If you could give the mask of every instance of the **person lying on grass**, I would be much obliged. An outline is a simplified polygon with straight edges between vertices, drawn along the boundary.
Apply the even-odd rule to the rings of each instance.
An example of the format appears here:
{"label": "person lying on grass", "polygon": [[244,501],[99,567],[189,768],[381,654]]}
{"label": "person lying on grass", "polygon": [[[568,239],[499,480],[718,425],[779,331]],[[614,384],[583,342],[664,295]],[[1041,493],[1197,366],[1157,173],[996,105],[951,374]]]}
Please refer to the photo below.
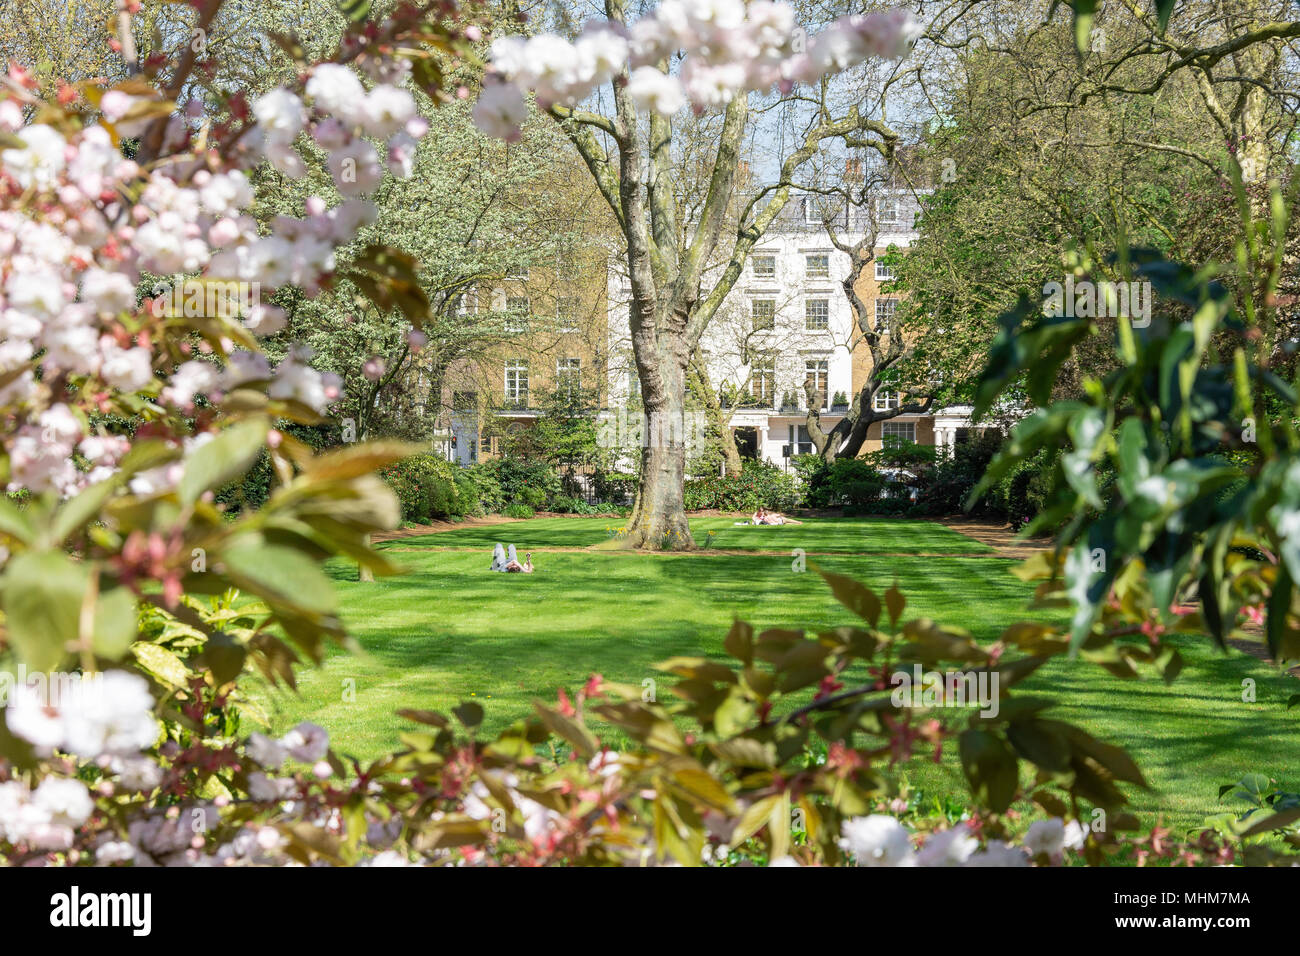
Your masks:
{"label": "person lying on grass", "polygon": [[531,552],[526,554],[526,561],[522,564],[518,563],[515,545],[510,544],[508,556],[501,543],[495,545],[492,564],[490,570],[495,572],[532,573],[534,569],[531,560]]}
{"label": "person lying on grass", "polygon": [[801,524],[801,522],[788,518],[776,512],[769,512],[764,508],[761,505],[751,518],[750,525],[768,525]]}

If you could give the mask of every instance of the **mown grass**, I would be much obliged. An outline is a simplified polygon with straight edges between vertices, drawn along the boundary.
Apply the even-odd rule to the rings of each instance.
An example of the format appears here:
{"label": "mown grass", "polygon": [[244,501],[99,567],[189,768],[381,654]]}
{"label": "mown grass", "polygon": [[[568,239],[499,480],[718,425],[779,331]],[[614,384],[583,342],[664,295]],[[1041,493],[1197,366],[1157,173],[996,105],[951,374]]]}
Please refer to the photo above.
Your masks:
{"label": "mown grass", "polygon": [[[809,519],[798,525],[764,526],[741,526],[736,517],[703,517],[690,519],[692,533],[699,546],[727,550],[757,551],[802,548],[808,552],[871,554],[961,554],[992,553],[992,548],[931,521],[875,518]],[[593,546],[613,539],[626,522],[622,518],[599,517],[591,518],[544,518],[465,527],[431,534],[410,536],[382,545],[390,547],[483,548],[489,553],[496,542],[514,543],[519,550]]]}
{"label": "mown grass", "polygon": [[[725,658],[721,643],[735,615],[762,626],[818,628],[852,622],[815,573],[795,573],[791,556],[750,553],[694,555],[588,551],[534,555],[537,572],[530,576],[487,573],[492,541],[512,541],[522,548],[562,547],[604,538],[605,519],[541,519],[504,526],[457,529],[425,539],[441,547],[457,541],[471,551],[425,551],[410,537],[391,544],[408,573],[369,584],[356,583],[354,566],[332,565],[347,623],[363,649],[362,655],[333,652],[321,668],[302,670],[299,695],[265,692],[277,731],[305,718],[327,726],[341,751],[369,758],[397,745],[397,732],[409,726],[393,712],[404,706],[447,710],[463,700],[477,700],[486,707],[489,734],[530,712],[533,699],[554,700],[559,686],[572,692],[593,672],[623,683],[666,682],[652,664],[678,654]],[[1183,645],[1188,667],[1175,683],[1123,681],[1083,662],[1055,659],[1015,691],[1055,698],[1053,714],[1130,750],[1152,785],[1151,792],[1133,791],[1134,808],[1182,828],[1198,826],[1207,815],[1218,812],[1217,788],[1255,770],[1297,785],[1296,711],[1285,710],[1295,679],[1241,652],[1223,656],[1204,639],[1186,638]],[[998,557],[899,557],[898,553],[974,552],[988,550],[964,536],[929,523],[861,520],[768,529],[735,529],[775,535],[810,552],[845,550],[855,538],[861,552],[810,559],[882,590],[897,582],[908,597],[908,612],[967,628],[981,641],[993,641],[1008,623],[1041,615],[1025,610],[1031,590],[1008,572],[1015,562]],[[918,760],[908,779],[929,794],[966,793],[952,752],[939,765]],[[1256,681],[1256,703],[1242,702],[1243,680]],[[348,681],[355,682],[356,700],[344,700]],[[737,549],[752,540],[736,535]]]}

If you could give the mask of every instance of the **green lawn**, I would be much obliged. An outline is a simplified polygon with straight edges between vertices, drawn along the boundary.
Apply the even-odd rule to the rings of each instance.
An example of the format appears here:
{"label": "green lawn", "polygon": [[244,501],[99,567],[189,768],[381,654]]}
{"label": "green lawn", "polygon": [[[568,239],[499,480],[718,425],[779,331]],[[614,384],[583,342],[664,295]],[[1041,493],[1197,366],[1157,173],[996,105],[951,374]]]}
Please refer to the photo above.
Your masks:
{"label": "green lawn", "polygon": [[[809,553],[897,554],[971,554],[992,552],[990,547],[934,522],[903,519],[863,518],[835,519],[809,519],[798,525],[768,526],[736,526],[740,518],[728,517],[691,518],[690,525],[697,544],[720,549],[749,551],[805,549]],[[388,543],[390,547],[478,548],[490,553],[495,542],[513,543],[521,550],[572,547],[586,548],[610,540],[625,521],[615,517],[589,518],[544,518],[454,529],[434,534],[412,536]]]}
{"label": "green lawn", "polygon": [[[405,722],[393,714],[400,707],[447,709],[470,698],[486,706],[490,732],[529,712],[532,698],[554,699],[558,686],[574,691],[593,671],[626,684],[664,678],[651,664],[674,655],[724,656],[721,642],[735,614],[760,626],[822,627],[851,621],[815,573],[794,573],[790,554],[673,555],[596,551],[535,554],[537,572],[530,576],[487,573],[491,545],[496,539],[534,548],[573,546],[606,539],[607,519],[542,519],[494,527],[468,528],[393,543],[409,573],[365,585],[355,582],[355,567],[333,566],[349,628],[365,651],[360,656],[334,652],[321,668],[301,671],[301,695],[267,693],[277,731],[305,718],[327,726],[340,750],[369,758],[393,746]],[[1171,687],[1157,681],[1124,682],[1080,661],[1053,660],[1020,690],[1051,696],[1060,701],[1056,714],[1130,750],[1154,787],[1153,793],[1133,795],[1138,811],[1162,811],[1175,826],[1193,826],[1218,809],[1217,788],[1252,770],[1268,773],[1296,788],[1295,724],[1300,712],[1284,708],[1296,682],[1247,655],[1221,656],[1204,640],[1186,639],[1187,669]],[[768,549],[767,534],[791,548],[844,553],[855,543],[861,555],[838,553],[813,560],[882,590],[897,581],[909,598],[909,612],[965,627],[982,640],[993,640],[1007,623],[1035,615],[1024,610],[1031,589],[1008,573],[1015,562],[997,557],[960,557],[990,549],[936,524],[904,521],[824,521],[786,528],[732,529],[728,519],[702,519],[697,528],[722,527],[722,547]],[[944,765],[922,764],[910,780],[930,792],[964,791],[949,760]],[[1247,676],[1257,682],[1257,704],[1242,703],[1241,686]],[[419,550],[424,543],[471,548],[465,551]],[[344,688],[354,681],[356,701],[345,701]]]}

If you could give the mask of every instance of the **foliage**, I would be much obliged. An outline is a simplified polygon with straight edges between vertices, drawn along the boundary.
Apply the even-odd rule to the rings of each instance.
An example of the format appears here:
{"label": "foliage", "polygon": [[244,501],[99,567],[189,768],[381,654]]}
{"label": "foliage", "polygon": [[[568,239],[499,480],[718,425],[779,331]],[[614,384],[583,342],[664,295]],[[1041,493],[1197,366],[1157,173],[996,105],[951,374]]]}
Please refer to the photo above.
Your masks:
{"label": "foliage", "polygon": [[[919,489],[915,504],[915,512],[920,515],[947,515],[961,512],[971,492],[982,477],[1002,441],[999,435],[986,433],[971,441],[955,444],[948,454],[937,459],[924,485]],[[979,502],[977,514],[989,514],[994,512],[986,498]]]}
{"label": "foliage", "polygon": [[517,502],[506,506],[501,513],[506,517],[518,519],[526,519],[534,516],[535,510],[527,504]]}
{"label": "foliage", "polygon": [[636,491],[638,480],[637,476],[612,470],[598,469],[592,477],[595,495],[598,500],[617,506],[621,506],[630,503]]}
{"label": "foliage", "polygon": [[878,468],[861,458],[838,458],[829,465],[817,455],[803,456],[799,465],[808,487],[804,498],[809,506],[818,508],[846,506],[862,511],[877,504],[888,483],[888,479]]}
{"label": "foliage", "polygon": [[[1282,660],[1300,655],[1299,631],[1291,624],[1292,572],[1300,561],[1291,545],[1286,519],[1298,497],[1288,474],[1295,426],[1292,416],[1269,419],[1255,409],[1262,395],[1294,403],[1292,387],[1249,363],[1250,339],[1243,336],[1230,346],[1228,362],[1215,355],[1216,332],[1241,333],[1246,327],[1225,288],[1206,274],[1147,252],[1135,252],[1129,268],[1137,279],[1150,282],[1169,308],[1141,330],[1121,321],[1117,344],[1120,366],[1103,378],[1086,380],[1086,399],[1046,402],[1056,366],[1070,354],[1074,344],[1094,333],[1089,318],[1033,317],[1024,306],[1007,315],[978,398],[984,408],[1014,379],[1026,378],[1030,397],[1045,404],[1016,427],[1008,444],[990,466],[973,499],[1034,454],[1061,451],[1048,504],[1029,526],[1031,530],[1068,521],[1058,541],[1062,563],[1045,570],[1077,602],[1071,645],[1078,648],[1101,628],[1102,606],[1119,580],[1139,573],[1150,582],[1152,600],[1162,626],[1167,626],[1182,595],[1194,583],[1204,627],[1222,644],[1236,630],[1242,609],[1268,603],[1267,634],[1270,651]],[[1220,452],[1241,444],[1257,436],[1263,455],[1244,468]],[[1099,468],[1104,462],[1115,469],[1113,494],[1105,501]],[[1227,498],[1221,492],[1234,483],[1239,491]]]}
{"label": "foliage", "polygon": [[482,505],[477,485],[470,479],[461,474],[457,466],[441,456],[433,453],[422,453],[405,458],[380,470],[379,475],[391,487],[401,506],[403,521],[424,523],[432,519],[458,518],[482,513]]}
{"label": "foliage", "polygon": [[562,514],[590,515],[605,514],[609,508],[587,503],[584,499],[560,496],[552,500],[550,507],[551,511]]}
{"label": "foliage", "polygon": [[796,477],[767,462],[746,459],[739,476],[713,476],[691,479],[686,482],[685,501],[688,510],[753,511],[760,507],[778,511],[786,511],[797,506],[800,499],[799,483]]}
{"label": "foliage", "polygon": [[480,510],[485,514],[498,513],[505,507],[506,501],[497,473],[497,466],[493,460],[489,462],[477,462],[461,469],[459,473],[463,479],[473,485],[473,497],[478,500]]}
{"label": "foliage", "polygon": [[553,500],[563,494],[563,486],[560,476],[552,465],[544,461],[528,460],[518,457],[508,456],[481,463],[480,467],[494,478],[500,488],[501,499],[507,504],[521,504],[533,510],[545,510]]}
{"label": "foliage", "polygon": [[[281,843],[258,851],[264,861],[354,862],[381,845],[392,860],[446,864],[558,863],[599,865],[744,859],[862,865],[1021,865],[1057,862],[1075,851],[1091,862],[1122,858],[1136,847],[1125,789],[1146,784],[1126,753],[1049,714],[1050,700],[1017,697],[1014,687],[1045,661],[1051,642],[1016,657],[1027,636],[1023,624],[1012,627],[994,647],[979,646],[960,630],[906,615],[907,601],[896,588],[878,595],[847,577],[822,573],[851,623],[809,634],[797,629],[758,630],[738,620],[726,636],[727,662],[680,656],[658,665],[670,683],[660,701],[646,700],[642,689],[593,677],[572,694],[562,688],[555,703],[533,702],[534,716],[487,738],[481,705],[466,701],[449,714],[407,709],[401,715],[419,724],[393,753],[358,765],[356,781],[342,787],[300,771],[283,776],[284,750],[258,740],[247,771],[250,779],[284,782],[280,795],[311,805],[328,791],[343,800],[355,822],[323,837],[283,820]],[[911,837],[882,844],[869,834],[886,823],[878,809],[904,791],[901,778],[909,764],[951,749],[958,755],[977,807],[970,824],[917,855]],[[903,694],[889,676],[920,669],[999,677],[996,713],[956,705],[955,690],[932,686]],[[1012,807],[1028,798],[1058,817],[1078,813],[1088,826],[1049,821],[1020,832]],[[206,837],[218,845],[232,838],[239,825],[217,815]],[[603,745],[594,721],[632,741],[617,754]],[[946,819],[917,817],[912,820],[930,840],[946,830]],[[933,852],[959,836],[967,838],[949,854]],[[1064,839],[1043,839],[1054,828]]]}

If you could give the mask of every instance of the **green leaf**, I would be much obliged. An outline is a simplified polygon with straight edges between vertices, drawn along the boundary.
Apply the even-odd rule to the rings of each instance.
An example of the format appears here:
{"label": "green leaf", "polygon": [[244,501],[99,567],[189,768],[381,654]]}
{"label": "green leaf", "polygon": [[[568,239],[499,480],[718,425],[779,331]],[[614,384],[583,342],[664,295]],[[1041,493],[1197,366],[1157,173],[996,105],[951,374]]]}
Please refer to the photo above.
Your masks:
{"label": "green leaf", "polygon": [[1156,9],[1158,20],[1158,26],[1160,33],[1164,34],[1176,4],[1177,0],[1154,0],[1154,4]]}
{"label": "green leaf", "polygon": [[1038,766],[1053,773],[1063,773],[1069,770],[1072,749],[1065,737],[1055,729],[1041,721],[1035,720],[1012,721],[1006,728],[1007,739],[1021,756]]}
{"label": "green leaf", "polygon": [[748,665],[753,662],[753,629],[751,625],[737,619],[724,640],[724,648],[731,656],[736,658]]}
{"label": "green leaf", "polygon": [[3,587],[3,605],[9,637],[21,660],[33,671],[49,671],[65,658],[67,645],[78,639],[80,613],[88,582],[87,569],[59,551],[43,551],[20,554],[11,559],[0,583]]}
{"label": "green leaf", "polygon": [[[586,760],[592,759],[598,748],[598,740],[579,722],[546,706],[539,701],[534,701],[534,709],[548,729],[573,745],[579,756]],[[479,708],[480,716],[478,722],[481,722],[482,709]]]}
{"label": "green leaf", "polygon": [[891,626],[896,627],[906,607],[906,596],[895,586],[887,590],[885,594],[885,602],[891,621]]}
{"label": "green leaf", "polygon": [[169,650],[158,645],[146,642],[139,642],[131,646],[132,653],[143,668],[153,675],[161,682],[170,686],[179,688],[188,687],[190,673],[179,657]]}
{"label": "green leaf", "polygon": [[202,651],[196,659],[196,663],[209,669],[218,684],[228,683],[237,679],[242,672],[247,655],[246,647],[224,632],[217,631],[209,635]]}
{"label": "green leaf", "polygon": [[738,686],[732,688],[727,697],[718,707],[713,715],[714,729],[719,736],[726,738],[734,736],[745,730],[757,712],[754,702],[748,699],[743,689]]}
{"label": "green leaf", "polygon": [[160,438],[153,438],[135,442],[123,458],[119,470],[119,475],[129,477],[139,472],[148,470],[174,461],[182,455],[180,449]]}
{"label": "green leaf", "polygon": [[814,565],[817,571],[830,587],[837,601],[853,613],[867,622],[873,627],[877,626],[881,611],[881,601],[871,589],[847,576],[822,570]]}
{"label": "green leaf", "polygon": [[975,797],[992,811],[1000,813],[1009,808],[1019,787],[1018,762],[1015,754],[1003,740],[988,731],[973,729],[962,732],[959,741],[959,752],[961,764]]}
{"label": "green leaf", "polygon": [[411,256],[396,249],[382,244],[374,244],[361,251],[350,267],[340,273],[355,284],[382,314],[397,309],[418,329],[430,315],[430,304],[417,275],[415,260]]}
{"label": "green leaf", "polygon": [[1086,54],[1090,47],[1090,37],[1098,0],[1068,0],[1074,12],[1074,18],[1073,22],[1076,46],[1080,55]]}
{"label": "green leaf", "polygon": [[221,560],[230,579],[241,589],[258,594],[270,603],[281,603],[317,614],[332,614],[337,608],[337,595],[330,580],[315,561],[301,551],[282,545],[265,544],[259,539],[245,541],[222,552]]}
{"label": "green leaf", "polygon": [[99,593],[94,610],[94,620],[92,628],[92,646],[95,654],[105,659],[118,660],[125,654],[138,633],[138,616],[135,596],[127,588],[119,587]]}
{"label": "green leaf", "polygon": [[475,701],[465,701],[452,709],[452,713],[465,728],[472,731],[481,725],[485,715],[483,707]]}
{"label": "green leaf", "polygon": [[115,475],[85,489],[62,505],[53,518],[50,530],[50,542],[54,545],[61,545],[70,536],[84,527],[98,516],[104,504],[121,484],[121,476]]}
{"label": "green leaf", "polygon": [[358,477],[408,457],[427,452],[429,447],[421,444],[395,441],[378,441],[348,446],[317,456],[305,465],[303,473],[314,479],[348,479]]}
{"label": "green leaf", "polygon": [[195,502],[203,492],[216,489],[247,472],[263,449],[270,426],[270,420],[263,416],[257,416],[239,422],[224,430],[214,438],[194,451],[187,462],[179,487],[181,502],[188,505]]}
{"label": "green leaf", "polygon": [[26,544],[30,544],[34,538],[36,533],[28,513],[4,496],[0,496],[0,533],[7,534]]}
{"label": "green leaf", "polygon": [[1292,808],[1271,815],[1257,822],[1241,833],[1242,838],[1253,836],[1270,831],[1285,829],[1300,819],[1300,808]]}
{"label": "green leaf", "polygon": [[371,0],[338,0],[338,7],[341,13],[352,23],[360,23],[365,21],[369,15],[371,7]]}

